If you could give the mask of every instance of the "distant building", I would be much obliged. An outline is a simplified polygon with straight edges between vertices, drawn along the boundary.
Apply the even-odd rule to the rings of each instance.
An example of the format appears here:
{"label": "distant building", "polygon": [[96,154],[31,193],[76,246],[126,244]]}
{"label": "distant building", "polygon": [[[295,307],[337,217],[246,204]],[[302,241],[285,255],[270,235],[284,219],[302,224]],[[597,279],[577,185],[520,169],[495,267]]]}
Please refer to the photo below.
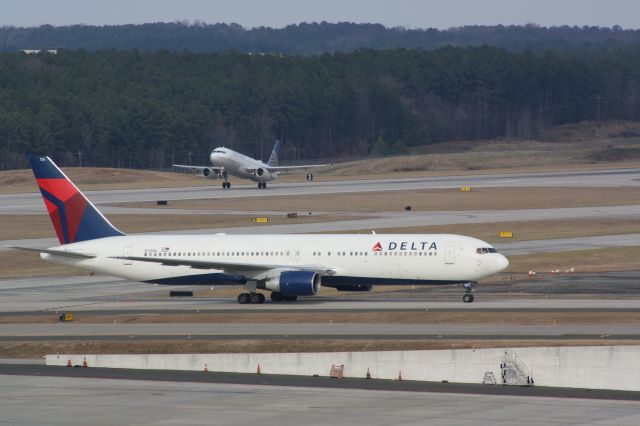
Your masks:
{"label": "distant building", "polygon": [[54,54],[54,55],[58,53],[58,49],[23,49],[22,52],[26,54],[37,54],[41,53]]}

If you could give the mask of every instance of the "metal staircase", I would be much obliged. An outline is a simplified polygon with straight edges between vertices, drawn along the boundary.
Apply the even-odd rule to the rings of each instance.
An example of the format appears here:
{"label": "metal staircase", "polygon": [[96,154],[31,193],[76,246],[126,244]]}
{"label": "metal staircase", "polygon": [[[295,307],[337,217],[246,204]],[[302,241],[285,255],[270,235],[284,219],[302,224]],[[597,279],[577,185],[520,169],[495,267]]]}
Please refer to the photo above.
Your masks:
{"label": "metal staircase", "polygon": [[509,352],[505,351],[505,353],[501,363],[501,383],[504,385],[531,386],[533,383],[531,370],[521,358],[520,358],[515,351]]}

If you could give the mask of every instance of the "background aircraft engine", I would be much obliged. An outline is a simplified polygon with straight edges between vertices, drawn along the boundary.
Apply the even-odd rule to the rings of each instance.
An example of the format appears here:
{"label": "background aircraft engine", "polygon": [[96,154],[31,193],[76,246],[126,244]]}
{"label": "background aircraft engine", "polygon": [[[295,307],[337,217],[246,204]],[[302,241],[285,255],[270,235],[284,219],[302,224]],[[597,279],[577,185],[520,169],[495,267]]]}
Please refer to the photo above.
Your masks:
{"label": "background aircraft engine", "polygon": [[264,172],[265,171],[261,168],[258,168],[256,171],[256,175],[259,176],[263,176]]}
{"label": "background aircraft engine", "polygon": [[279,292],[285,295],[297,296],[314,295],[318,292],[320,285],[321,278],[317,273],[309,271],[283,271],[278,276],[270,278],[265,282],[266,289]]}
{"label": "background aircraft engine", "polygon": [[219,178],[219,174],[217,170],[208,168],[204,168],[203,170],[202,168],[202,175],[210,179],[217,179]]}

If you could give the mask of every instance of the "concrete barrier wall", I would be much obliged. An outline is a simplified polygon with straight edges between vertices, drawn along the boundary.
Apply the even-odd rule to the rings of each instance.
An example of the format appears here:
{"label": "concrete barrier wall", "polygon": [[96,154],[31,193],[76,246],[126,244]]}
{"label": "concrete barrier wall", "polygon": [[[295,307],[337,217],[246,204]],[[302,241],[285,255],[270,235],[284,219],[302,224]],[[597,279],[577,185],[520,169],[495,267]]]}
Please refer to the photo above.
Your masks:
{"label": "concrete barrier wall", "polygon": [[[344,377],[365,377],[368,368],[373,378],[397,379],[401,372],[403,380],[434,381],[444,381],[466,383],[481,383],[486,372],[491,371],[500,381],[500,364],[505,353],[505,349],[491,349],[355,352],[305,353],[213,354],[96,355],[46,355],[46,365],[66,365],[70,359],[72,365],[81,365],[85,359],[89,367],[203,371],[205,367],[210,371],[256,373],[259,364],[261,374],[315,375],[328,376],[332,364],[344,366]],[[536,385],[540,386],[627,390],[640,391],[640,346],[592,346],[588,347],[541,347],[506,349],[509,352],[515,352],[530,368]]]}

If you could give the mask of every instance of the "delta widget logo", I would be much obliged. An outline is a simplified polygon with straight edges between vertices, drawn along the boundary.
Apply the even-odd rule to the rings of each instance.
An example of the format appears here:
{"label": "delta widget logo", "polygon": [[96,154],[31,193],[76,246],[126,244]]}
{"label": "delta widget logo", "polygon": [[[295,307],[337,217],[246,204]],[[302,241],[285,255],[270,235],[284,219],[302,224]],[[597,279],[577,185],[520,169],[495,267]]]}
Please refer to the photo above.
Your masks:
{"label": "delta widget logo", "polygon": [[383,250],[380,242],[378,242],[373,246],[372,251],[377,252],[379,252]]}

